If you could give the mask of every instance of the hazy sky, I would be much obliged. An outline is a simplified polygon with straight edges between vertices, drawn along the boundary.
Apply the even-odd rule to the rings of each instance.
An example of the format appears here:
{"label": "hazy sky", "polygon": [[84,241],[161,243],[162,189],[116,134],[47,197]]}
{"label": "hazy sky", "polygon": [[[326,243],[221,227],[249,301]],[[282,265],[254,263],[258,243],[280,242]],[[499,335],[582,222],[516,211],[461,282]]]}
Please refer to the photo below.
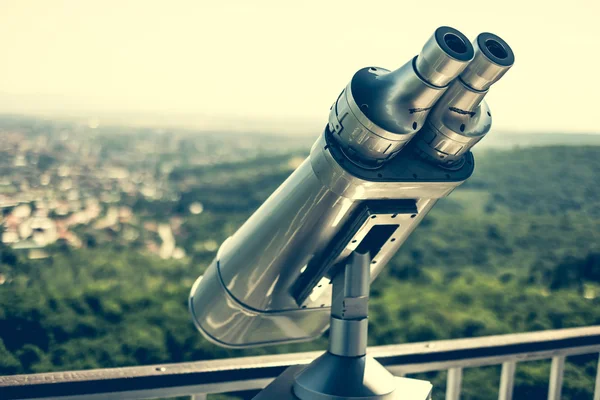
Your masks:
{"label": "hazy sky", "polygon": [[512,47],[516,56],[516,65],[488,94],[496,129],[600,132],[599,112],[600,78],[600,0],[538,1],[517,0],[460,2],[430,0],[426,1],[219,1],[85,0],[59,1],[0,0],[0,111],[67,111],[189,113],[211,119],[244,118],[259,120],[326,122],[329,107],[357,69],[371,65],[394,69],[415,55],[437,26],[451,25],[472,38],[482,31],[490,31],[503,37]]}

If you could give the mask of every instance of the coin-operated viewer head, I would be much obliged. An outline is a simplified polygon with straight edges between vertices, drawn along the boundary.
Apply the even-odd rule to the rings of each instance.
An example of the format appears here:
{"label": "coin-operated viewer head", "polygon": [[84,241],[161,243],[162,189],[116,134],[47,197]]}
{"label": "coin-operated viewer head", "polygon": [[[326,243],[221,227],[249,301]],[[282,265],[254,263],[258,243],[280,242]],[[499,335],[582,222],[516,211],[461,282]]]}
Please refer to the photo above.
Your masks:
{"label": "coin-operated viewer head", "polygon": [[[473,173],[474,158],[470,150],[489,132],[493,114],[484,99],[489,90],[513,65],[514,57],[511,47],[495,34],[481,33],[472,44],[461,32],[449,27],[439,27],[425,43],[420,52],[399,68],[391,71],[380,67],[369,67],[358,70],[331,106],[328,122],[311,149],[309,156],[238,230],[222,244],[214,260],[193,286],[189,300],[189,307],[196,326],[207,339],[221,346],[237,348],[304,341],[318,337],[331,325],[330,337],[338,332],[366,336],[366,323],[341,324],[351,313],[347,308],[351,298],[365,298],[364,290],[354,288],[346,267],[350,259],[360,256],[360,263],[368,265],[368,277],[358,281],[368,285],[380,272],[439,199],[448,195]],[[333,282],[345,275],[347,290],[335,290]],[[353,321],[363,320],[360,313]]]}

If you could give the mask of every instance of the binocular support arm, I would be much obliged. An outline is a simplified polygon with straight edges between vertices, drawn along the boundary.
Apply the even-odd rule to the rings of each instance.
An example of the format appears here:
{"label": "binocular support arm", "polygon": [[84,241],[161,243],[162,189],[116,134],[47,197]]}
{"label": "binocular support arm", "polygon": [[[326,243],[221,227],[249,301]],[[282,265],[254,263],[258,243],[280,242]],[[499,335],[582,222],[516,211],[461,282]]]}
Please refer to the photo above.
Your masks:
{"label": "binocular support arm", "polygon": [[372,358],[366,356],[368,325],[368,300],[370,284],[370,266],[372,258],[369,250],[363,247],[356,250],[347,258],[344,267],[333,277],[331,320],[328,351],[314,361],[294,378],[293,393],[301,400],[348,399],[380,400],[391,399],[396,387],[395,378],[382,366]]}
{"label": "binocular support arm", "polygon": [[356,250],[349,257],[344,269],[337,274],[332,281],[333,288],[332,296],[331,319],[329,337],[329,352],[342,357],[357,357],[366,355],[368,328],[368,303],[370,283],[370,265],[372,258],[369,251],[361,252],[362,248]]}
{"label": "binocular support arm", "polygon": [[372,255],[367,247],[359,247],[347,257],[344,267],[337,272],[332,281],[333,288],[332,293],[331,322],[328,351],[307,366],[292,366],[254,399],[261,400],[276,398],[283,400],[353,400],[430,400],[432,385],[426,381],[395,377],[373,358],[366,355],[368,322],[368,301]]}

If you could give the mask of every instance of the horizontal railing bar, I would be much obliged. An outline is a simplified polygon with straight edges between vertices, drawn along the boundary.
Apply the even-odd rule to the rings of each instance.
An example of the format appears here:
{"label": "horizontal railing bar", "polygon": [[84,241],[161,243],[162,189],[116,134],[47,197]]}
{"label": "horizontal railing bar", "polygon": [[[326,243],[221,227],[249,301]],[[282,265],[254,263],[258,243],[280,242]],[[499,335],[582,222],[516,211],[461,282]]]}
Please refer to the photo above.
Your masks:
{"label": "horizontal railing bar", "polygon": [[550,359],[556,356],[571,356],[589,354],[600,352],[600,344],[594,346],[590,346],[570,348],[532,353],[524,353],[508,354],[499,356],[482,357],[469,359],[466,358],[454,360],[446,360],[439,362],[431,362],[419,364],[386,365],[386,368],[395,375],[403,374],[403,375],[436,371],[440,371],[455,367],[468,368],[498,365],[508,361],[523,362]]}
{"label": "horizontal railing bar", "polygon": [[[306,353],[287,354],[148,366],[8,376],[0,377],[0,398],[5,399],[96,399],[138,399],[247,390],[262,388],[289,366],[308,363],[323,352],[310,352]],[[525,361],[558,356],[591,353],[600,351],[600,326],[587,327],[463,339],[372,347],[368,353],[393,372],[399,374],[498,364],[508,361]]]}
{"label": "horizontal railing bar", "polygon": [[587,347],[593,348],[600,344],[600,326],[591,327],[502,335],[463,339],[447,340],[428,343],[422,343],[380,346],[371,349],[370,354],[376,358],[384,365],[420,364],[480,358],[499,357],[520,354],[525,358],[527,354],[544,352],[551,353],[563,350]]}

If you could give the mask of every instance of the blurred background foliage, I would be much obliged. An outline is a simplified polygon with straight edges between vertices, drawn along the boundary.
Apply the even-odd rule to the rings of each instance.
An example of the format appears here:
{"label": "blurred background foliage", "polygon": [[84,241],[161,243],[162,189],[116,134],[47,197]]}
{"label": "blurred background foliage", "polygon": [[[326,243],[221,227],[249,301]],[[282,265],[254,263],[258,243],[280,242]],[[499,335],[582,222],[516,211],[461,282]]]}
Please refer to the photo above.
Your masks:
{"label": "blurred background foliage", "polygon": [[[370,305],[370,345],[437,340],[600,324],[600,147],[550,146],[479,151],[475,175],[448,198],[440,201],[374,283]],[[305,344],[236,351],[219,348],[204,340],[191,324],[187,309],[187,299],[192,283],[214,257],[216,249],[201,245],[209,239],[221,244],[293,170],[292,160],[307,153],[290,149],[287,153],[258,157],[249,160],[203,166],[177,167],[168,176],[174,185],[192,178],[175,202],[138,200],[130,202],[136,213],[175,215],[186,213],[191,203],[201,201],[205,211],[198,215],[187,215],[179,237],[188,256],[180,260],[163,260],[144,251],[143,246],[90,237],[80,250],[56,243],[45,260],[29,260],[7,246],[0,247],[0,273],[10,279],[0,287],[0,375],[165,363],[326,348],[326,338]],[[568,358],[563,393],[567,399],[591,399],[598,355]],[[519,363],[516,376],[515,399],[546,397],[549,361]],[[496,399],[500,368],[465,369],[463,399]],[[434,398],[443,396],[445,373],[425,375],[435,383]]]}

